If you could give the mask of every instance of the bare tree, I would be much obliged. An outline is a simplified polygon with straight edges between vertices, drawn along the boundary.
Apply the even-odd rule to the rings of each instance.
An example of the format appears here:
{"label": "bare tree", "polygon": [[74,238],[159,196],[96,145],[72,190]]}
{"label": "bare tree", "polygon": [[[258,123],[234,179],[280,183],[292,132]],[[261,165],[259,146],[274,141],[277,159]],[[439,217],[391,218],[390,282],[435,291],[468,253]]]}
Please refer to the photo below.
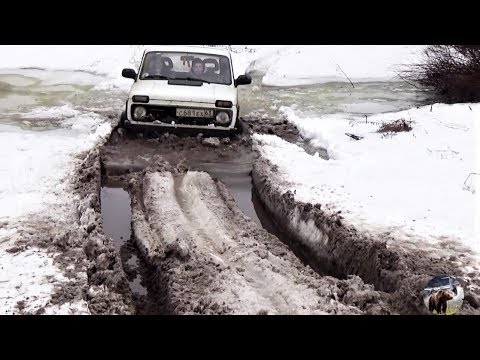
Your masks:
{"label": "bare tree", "polygon": [[432,100],[449,103],[462,102],[478,102],[480,99],[480,45],[434,45],[427,47],[424,51],[423,56],[420,62],[406,67],[400,72],[399,76],[407,82],[417,87],[426,92],[430,96]]}

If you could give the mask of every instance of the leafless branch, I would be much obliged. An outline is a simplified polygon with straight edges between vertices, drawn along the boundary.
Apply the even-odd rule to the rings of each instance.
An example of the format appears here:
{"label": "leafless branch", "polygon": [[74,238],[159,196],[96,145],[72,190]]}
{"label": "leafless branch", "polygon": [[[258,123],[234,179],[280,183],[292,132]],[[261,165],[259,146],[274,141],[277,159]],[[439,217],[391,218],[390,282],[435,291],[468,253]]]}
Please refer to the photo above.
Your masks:
{"label": "leafless branch", "polygon": [[475,175],[480,175],[480,173],[477,173],[473,172],[471,173],[467,176],[467,177],[464,182],[464,187],[466,184],[466,183],[470,177],[470,176]]}
{"label": "leafless branch", "polygon": [[454,103],[461,102],[476,102],[480,101],[480,46],[476,45],[433,45],[425,48],[422,59],[418,63],[402,66],[403,69],[397,73],[400,79],[411,85],[424,91],[431,96],[433,100],[440,102]]}
{"label": "leafless branch", "polygon": [[339,67],[341,66],[337,64],[337,65],[341,71],[349,81],[353,88],[355,88],[354,84],[353,83],[350,79],[345,73],[341,67]]}

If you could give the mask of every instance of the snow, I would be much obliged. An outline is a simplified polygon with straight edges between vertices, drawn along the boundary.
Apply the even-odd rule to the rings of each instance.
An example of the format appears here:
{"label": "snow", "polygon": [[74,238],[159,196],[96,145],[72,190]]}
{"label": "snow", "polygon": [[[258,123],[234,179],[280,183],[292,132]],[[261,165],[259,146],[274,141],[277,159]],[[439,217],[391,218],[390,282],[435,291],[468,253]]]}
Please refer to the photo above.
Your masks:
{"label": "snow", "polygon": [[[30,71],[39,72],[34,69],[58,70],[85,70],[72,75],[69,83],[91,83],[95,78],[94,74],[100,74],[106,76],[110,84],[115,80],[116,85],[123,87],[127,86],[131,84],[131,80],[125,79],[121,77],[121,72],[124,67],[131,67],[134,63],[134,56],[137,55],[136,46],[94,45],[2,45],[0,48],[2,55],[0,62],[0,68],[5,69],[15,69],[21,67],[30,67],[35,68]],[[97,80],[99,86],[106,86],[103,82]],[[55,79],[52,79],[52,83],[56,83]]]}
{"label": "snow", "polygon": [[260,55],[248,66],[247,73],[263,74],[262,84],[268,86],[285,86],[304,85],[329,82],[356,82],[400,80],[396,77],[396,73],[403,65],[411,63],[417,60],[424,46],[398,45],[359,45],[353,46],[335,45],[323,45],[313,46],[298,45],[273,48]]}
{"label": "snow", "polygon": [[23,228],[23,220],[36,215],[48,215],[59,221],[67,221],[71,214],[64,211],[66,206],[71,203],[70,195],[65,188],[75,163],[75,155],[92,148],[111,132],[111,125],[106,119],[92,112],[82,112],[69,105],[58,107],[39,107],[20,115],[31,122],[49,119],[59,122],[57,129],[45,131],[22,130],[16,126],[0,124],[0,267],[0,314],[18,313],[16,306],[18,301],[24,301],[24,311],[33,312],[44,306],[46,313],[89,313],[86,303],[67,303],[60,306],[49,306],[48,302],[54,286],[66,280],[54,263],[51,256],[39,249],[31,249],[14,254],[6,251],[14,242],[18,235],[17,231]]}
{"label": "snow", "polygon": [[89,315],[90,313],[88,307],[88,305],[84,300],[70,303],[65,303],[61,305],[56,305],[50,306],[45,308],[45,315]]}
{"label": "snow", "polygon": [[48,301],[53,290],[55,283],[62,282],[67,280],[58,270],[53,264],[53,259],[48,255],[39,249],[28,249],[22,252],[15,254],[8,253],[0,247],[0,315],[14,314],[19,312],[17,305],[18,302],[24,302],[24,312],[34,312],[43,307],[45,308],[45,313],[70,313],[71,311],[75,313],[88,313],[87,303],[63,304],[61,308],[49,305]]}
{"label": "snow", "polygon": [[57,275],[55,269],[52,265],[53,260],[49,257],[38,250],[27,250],[15,256],[6,252],[0,248],[1,269],[0,276],[0,313],[1,315],[14,313],[17,302],[31,297],[33,300],[28,303],[29,311],[33,308],[38,308],[45,304],[49,294],[53,289],[53,285],[46,281],[47,277]]}
{"label": "snow", "polygon": [[[303,149],[272,135],[255,135],[261,154],[279,167],[280,174],[287,184],[286,188],[296,191],[296,200],[328,205],[331,211],[342,211],[345,220],[358,227],[370,231],[390,230],[400,237],[409,234],[420,235],[428,241],[436,242],[442,236],[457,240],[480,252],[480,231],[478,211],[480,203],[479,192],[471,190],[479,188],[478,176],[471,180],[470,190],[465,189],[464,182],[471,172],[480,172],[479,147],[475,140],[480,134],[479,118],[480,104],[434,104],[431,111],[429,106],[393,113],[379,114],[368,118],[344,115],[327,115],[316,118],[303,117],[301,111],[283,107],[280,109],[287,117],[314,146],[325,147],[330,157],[330,161],[307,154]],[[412,122],[413,130],[386,137],[376,132],[381,122],[395,120],[402,118]],[[344,134],[351,133],[365,137],[357,142]]]}
{"label": "snow", "polygon": [[[62,179],[66,177],[72,169],[72,156],[93,147],[99,139],[107,135],[111,130],[111,125],[106,123],[101,117],[92,113],[88,113],[69,118],[68,116],[77,113],[66,106],[63,114],[66,118],[63,129],[44,131],[20,130],[15,126],[0,125],[0,220],[25,215],[30,212],[38,212],[59,201],[58,197],[64,187]],[[24,115],[28,118],[40,112],[43,116],[49,116],[49,111],[43,109]],[[62,117],[58,108],[51,108],[51,116]]]}

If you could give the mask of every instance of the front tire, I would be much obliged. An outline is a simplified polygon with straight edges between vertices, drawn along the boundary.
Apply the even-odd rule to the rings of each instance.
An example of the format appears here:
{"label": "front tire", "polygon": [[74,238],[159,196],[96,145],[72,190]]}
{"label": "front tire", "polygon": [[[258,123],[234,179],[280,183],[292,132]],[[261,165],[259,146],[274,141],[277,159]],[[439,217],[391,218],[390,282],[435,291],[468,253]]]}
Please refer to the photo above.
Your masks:
{"label": "front tire", "polygon": [[236,132],[236,134],[240,135],[243,134],[244,130],[244,124],[243,120],[239,117],[238,117],[235,124]]}
{"label": "front tire", "polygon": [[123,111],[120,117],[119,126],[120,127],[125,129],[126,127],[126,126],[125,122],[127,118],[126,113],[127,112]]}

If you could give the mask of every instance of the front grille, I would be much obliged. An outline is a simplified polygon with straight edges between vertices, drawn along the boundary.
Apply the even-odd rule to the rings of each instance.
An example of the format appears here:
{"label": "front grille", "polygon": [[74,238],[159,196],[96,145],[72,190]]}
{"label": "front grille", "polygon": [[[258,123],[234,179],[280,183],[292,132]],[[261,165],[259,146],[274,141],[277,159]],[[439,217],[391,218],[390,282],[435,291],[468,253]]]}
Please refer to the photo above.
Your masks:
{"label": "front grille", "polygon": [[[155,121],[159,121],[163,123],[170,124],[173,122],[176,124],[194,125],[201,126],[207,126],[211,124],[215,124],[216,109],[214,109],[214,116],[211,118],[179,117],[176,116],[176,107],[167,106],[149,105],[143,105],[133,105],[131,109],[131,113],[132,119],[134,119],[133,114],[136,106],[141,106],[145,107],[147,111],[147,116],[140,122],[152,123]],[[232,115],[232,111],[226,111],[230,113],[230,118]],[[224,108],[220,110],[225,111]]]}

